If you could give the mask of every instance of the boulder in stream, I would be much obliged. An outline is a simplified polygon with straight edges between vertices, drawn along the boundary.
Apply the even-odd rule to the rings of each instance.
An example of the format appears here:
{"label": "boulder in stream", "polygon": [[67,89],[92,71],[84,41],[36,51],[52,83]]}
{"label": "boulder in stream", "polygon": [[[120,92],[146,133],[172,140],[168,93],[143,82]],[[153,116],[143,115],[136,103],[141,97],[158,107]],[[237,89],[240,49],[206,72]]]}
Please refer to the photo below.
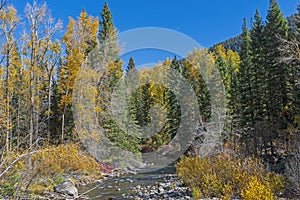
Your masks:
{"label": "boulder in stream", "polygon": [[76,188],[74,183],[69,179],[65,181],[59,185],[54,187],[54,191],[61,194],[71,196],[76,198],[77,196],[78,198],[78,189]]}

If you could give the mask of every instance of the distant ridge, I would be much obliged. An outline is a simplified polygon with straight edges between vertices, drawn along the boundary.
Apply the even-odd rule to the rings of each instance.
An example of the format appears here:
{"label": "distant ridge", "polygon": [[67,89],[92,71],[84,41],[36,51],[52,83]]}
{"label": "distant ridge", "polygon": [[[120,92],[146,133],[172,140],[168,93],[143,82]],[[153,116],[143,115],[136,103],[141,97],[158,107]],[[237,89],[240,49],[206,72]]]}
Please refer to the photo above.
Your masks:
{"label": "distant ridge", "polygon": [[[239,53],[240,53],[242,43],[242,39],[241,35],[240,35],[233,37],[225,40],[225,41],[218,43],[209,48],[210,51],[214,51],[212,50],[218,45],[223,45],[225,49],[230,49]],[[287,17],[288,23],[288,24],[291,28],[292,31],[296,30],[295,29],[295,23],[294,19],[295,15],[294,15]]]}

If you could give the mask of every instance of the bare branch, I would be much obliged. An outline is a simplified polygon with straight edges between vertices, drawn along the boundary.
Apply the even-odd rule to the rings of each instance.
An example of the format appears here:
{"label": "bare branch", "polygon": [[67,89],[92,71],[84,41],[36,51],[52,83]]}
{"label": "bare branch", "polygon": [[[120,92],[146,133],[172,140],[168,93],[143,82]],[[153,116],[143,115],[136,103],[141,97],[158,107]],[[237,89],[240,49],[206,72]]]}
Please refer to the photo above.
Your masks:
{"label": "bare branch", "polygon": [[294,38],[291,40],[286,39],[281,37],[278,35],[276,35],[277,39],[279,39],[280,40],[282,45],[277,49],[282,52],[287,56],[280,58],[279,62],[290,63],[296,61],[300,61],[300,43]]}

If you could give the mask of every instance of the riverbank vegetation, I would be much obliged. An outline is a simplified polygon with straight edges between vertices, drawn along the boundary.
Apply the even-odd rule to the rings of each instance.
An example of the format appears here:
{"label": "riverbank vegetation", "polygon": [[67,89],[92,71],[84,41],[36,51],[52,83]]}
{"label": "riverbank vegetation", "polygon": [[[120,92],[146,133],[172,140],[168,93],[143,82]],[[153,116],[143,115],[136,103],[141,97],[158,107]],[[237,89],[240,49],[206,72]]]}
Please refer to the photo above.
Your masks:
{"label": "riverbank vegetation", "polygon": [[[137,89],[125,103],[129,103],[129,112],[122,113],[122,119],[131,121],[134,127],[120,128],[110,110],[110,104],[113,92],[120,80],[126,80],[127,75],[137,70],[132,57],[128,62],[121,60],[117,38],[117,31],[113,24],[112,15],[107,3],[104,4],[99,16],[91,16],[83,9],[76,19],[70,18],[65,30],[61,21],[53,19],[46,3],[28,3],[23,14],[19,13],[16,8],[5,0],[0,0],[0,136],[0,197],[12,197],[23,192],[42,194],[67,178],[84,179],[101,179],[101,171],[106,170],[99,163],[107,160],[97,160],[90,155],[80,139],[80,130],[76,127],[73,112],[73,96],[76,79],[84,62],[98,45],[104,45],[109,40],[110,61],[101,77],[96,77],[99,83],[94,91],[95,117],[112,144],[121,148],[139,155],[155,151],[168,145],[175,136],[182,120],[180,102],[170,88],[150,81]],[[186,58],[168,58],[161,64],[175,71],[189,83],[195,92],[202,121],[201,126],[209,123],[213,116],[220,114],[213,103],[207,78],[214,79],[216,68],[222,80],[225,94],[226,109],[222,114],[217,136],[213,142],[215,147],[204,155],[200,152],[206,140],[200,137],[200,144],[194,144],[188,157],[181,157],[176,166],[178,175],[193,191],[194,197],[217,197],[227,199],[238,197],[245,199],[273,199],[279,196],[300,197],[300,139],[299,135],[300,119],[300,68],[300,7],[293,17],[293,24],[289,24],[281,12],[276,0],[271,0],[266,20],[262,20],[258,10],[249,26],[246,18],[242,27],[241,44],[238,52],[228,46],[217,45],[209,49],[196,49]],[[166,73],[158,66],[151,68],[140,68],[140,81],[148,80],[151,75]],[[156,134],[141,138],[141,127],[146,127],[155,119]],[[152,112],[155,105],[159,105],[163,113]],[[199,65],[193,65],[193,61],[201,61]],[[206,78],[200,71],[205,69]]]}
{"label": "riverbank vegetation", "polygon": [[193,190],[193,195],[195,198],[212,197],[217,197],[223,199],[241,198],[246,200],[255,199],[273,199],[283,192],[285,180],[283,176],[272,172],[268,172],[263,165],[258,159],[249,159],[251,158],[242,159],[236,156],[231,155],[227,153],[224,153],[209,157],[206,157],[202,159],[198,156],[190,157],[184,157],[177,163],[176,168],[178,176]]}
{"label": "riverbank vegetation", "polygon": [[182,158],[177,165],[178,174],[193,190],[195,197],[217,197],[227,199],[237,197],[244,199],[276,199],[279,195],[287,197],[298,197],[299,193],[299,143],[299,43],[299,32],[300,6],[298,12],[293,17],[293,24],[289,24],[281,12],[279,6],[275,0],[271,0],[266,20],[262,19],[258,10],[257,10],[249,27],[245,18],[241,36],[242,43],[239,52],[238,66],[234,71],[232,58],[226,59],[228,54],[221,45],[215,46],[212,50],[215,56],[216,65],[221,73],[227,95],[227,114],[223,132],[223,147],[221,151],[215,151],[212,155],[202,158],[197,157]]}

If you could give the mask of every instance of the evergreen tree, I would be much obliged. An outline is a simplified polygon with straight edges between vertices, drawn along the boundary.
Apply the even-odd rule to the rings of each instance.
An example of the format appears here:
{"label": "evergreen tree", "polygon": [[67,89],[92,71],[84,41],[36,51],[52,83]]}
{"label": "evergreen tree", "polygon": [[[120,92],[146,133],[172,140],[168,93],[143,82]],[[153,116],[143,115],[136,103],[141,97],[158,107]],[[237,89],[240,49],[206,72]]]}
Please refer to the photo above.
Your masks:
{"label": "evergreen tree", "polygon": [[112,15],[107,2],[105,2],[101,12],[101,15],[102,21],[100,21],[100,25],[98,37],[100,44],[104,45],[104,43],[106,48],[106,53],[108,53],[110,57],[112,57],[114,60],[118,58],[119,53],[119,49],[117,37],[117,32],[112,19]]}
{"label": "evergreen tree", "polygon": [[135,63],[133,58],[131,57],[130,57],[128,65],[126,69],[126,73],[128,73],[132,70],[135,69]]}
{"label": "evergreen tree", "polygon": [[[294,60],[292,62],[293,67],[293,71],[292,73],[294,77],[293,76],[294,84],[294,92],[295,106],[294,104],[295,110],[295,122],[298,126],[300,129],[300,55],[299,51],[300,53],[299,47],[300,49],[300,3],[297,8],[297,12],[295,15],[295,37],[293,41],[292,39],[294,45],[296,46],[291,48],[295,49],[292,51]],[[290,48],[290,45],[287,47]]]}
{"label": "evergreen tree", "polygon": [[[251,41],[250,31],[247,27],[247,23],[245,17],[242,29],[243,30],[242,35],[243,42],[241,48],[241,52],[240,56],[241,56],[240,70],[238,79],[239,83],[239,93],[240,119],[239,123],[241,134],[241,146],[245,146],[247,154],[250,152],[250,142],[251,138],[255,138],[253,134],[253,128],[255,123],[254,116],[254,100],[255,96],[253,93],[253,88],[252,81],[251,77],[254,75],[252,70],[253,70],[252,56]],[[253,144],[256,144],[255,140]]]}
{"label": "evergreen tree", "polygon": [[241,48],[241,55],[240,53],[241,61],[240,65],[239,82],[240,103],[241,109],[240,108],[241,113],[240,118],[241,118],[240,123],[241,127],[253,126],[254,117],[253,114],[254,114],[253,109],[253,95],[251,81],[250,79],[251,77],[250,69],[252,68],[251,50],[251,46],[250,41],[251,43],[250,33],[249,29],[247,27],[247,23],[245,18],[244,17],[243,30],[242,36],[243,42]]}
{"label": "evergreen tree", "polygon": [[263,49],[265,45],[264,34],[264,26],[260,14],[257,9],[254,17],[255,21],[252,25],[251,36],[251,42],[250,42],[252,53],[252,62],[249,68],[250,81],[252,89],[253,96],[252,101],[253,116],[252,127],[254,127],[256,122],[260,122],[263,121],[266,115],[266,86],[265,81],[266,77],[265,70],[265,55]]}
{"label": "evergreen tree", "polygon": [[119,50],[117,38],[117,33],[112,20],[112,15],[107,3],[106,1],[101,12],[101,16],[102,20],[99,22],[100,26],[98,34],[98,38],[100,45],[100,50],[99,48],[100,53],[105,52],[107,66],[105,66],[105,72],[101,75],[98,91],[98,102],[101,113],[99,113],[99,119],[101,124],[107,125],[108,121],[112,120],[108,110],[110,105],[111,95],[115,86],[123,75],[122,64],[121,60],[118,58]]}
{"label": "evergreen tree", "polygon": [[226,101],[227,105],[226,112],[226,121],[225,128],[224,132],[229,133],[225,135],[231,137],[234,132],[236,131],[237,127],[237,116],[238,108],[236,104],[238,100],[237,87],[237,75],[239,71],[239,64],[240,60],[239,55],[231,50],[226,50],[222,45],[218,45],[215,49],[214,55],[215,59],[215,64],[220,73],[225,88],[226,96]]}
{"label": "evergreen tree", "polygon": [[294,17],[295,33],[296,38],[299,42],[300,40],[300,3],[297,7],[297,12]]}
{"label": "evergreen tree", "polygon": [[[171,89],[172,88],[167,88],[164,96],[166,109],[167,113],[166,126],[165,125],[167,137],[168,141],[169,140],[176,135],[176,132],[178,128],[180,120],[180,116],[181,116],[179,103],[176,96]],[[185,69],[180,60],[177,60],[176,56],[175,55],[173,60],[172,60],[170,68],[174,70],[175,70],[182,75],[185,74]],[[181,87],[177,80],[173,80],[172,77],[169,78],[174,81],[172,81],[172,83],[173,87],[177,88]]]}
{"label": "evergreen tree", "polygon": [[266,95],[267,115],[268,119],[272,124],[278,128],[286,128],[288,120],[284,114],[286,106],[288,106],[291,100],[291,90],[289,81],[289,66],[279,61],[285,55],[279,49],[282,44],[281,38],[287,39],[288,27],[287,22],[282,13],[278,5],[276,0],[270,0],[270,6],[267,17],[267,21],[264,33],[265,33],[265,45],[264,52],[265,58],[264,63],[266,67],[265,69],[267,74],[266,79]]}

